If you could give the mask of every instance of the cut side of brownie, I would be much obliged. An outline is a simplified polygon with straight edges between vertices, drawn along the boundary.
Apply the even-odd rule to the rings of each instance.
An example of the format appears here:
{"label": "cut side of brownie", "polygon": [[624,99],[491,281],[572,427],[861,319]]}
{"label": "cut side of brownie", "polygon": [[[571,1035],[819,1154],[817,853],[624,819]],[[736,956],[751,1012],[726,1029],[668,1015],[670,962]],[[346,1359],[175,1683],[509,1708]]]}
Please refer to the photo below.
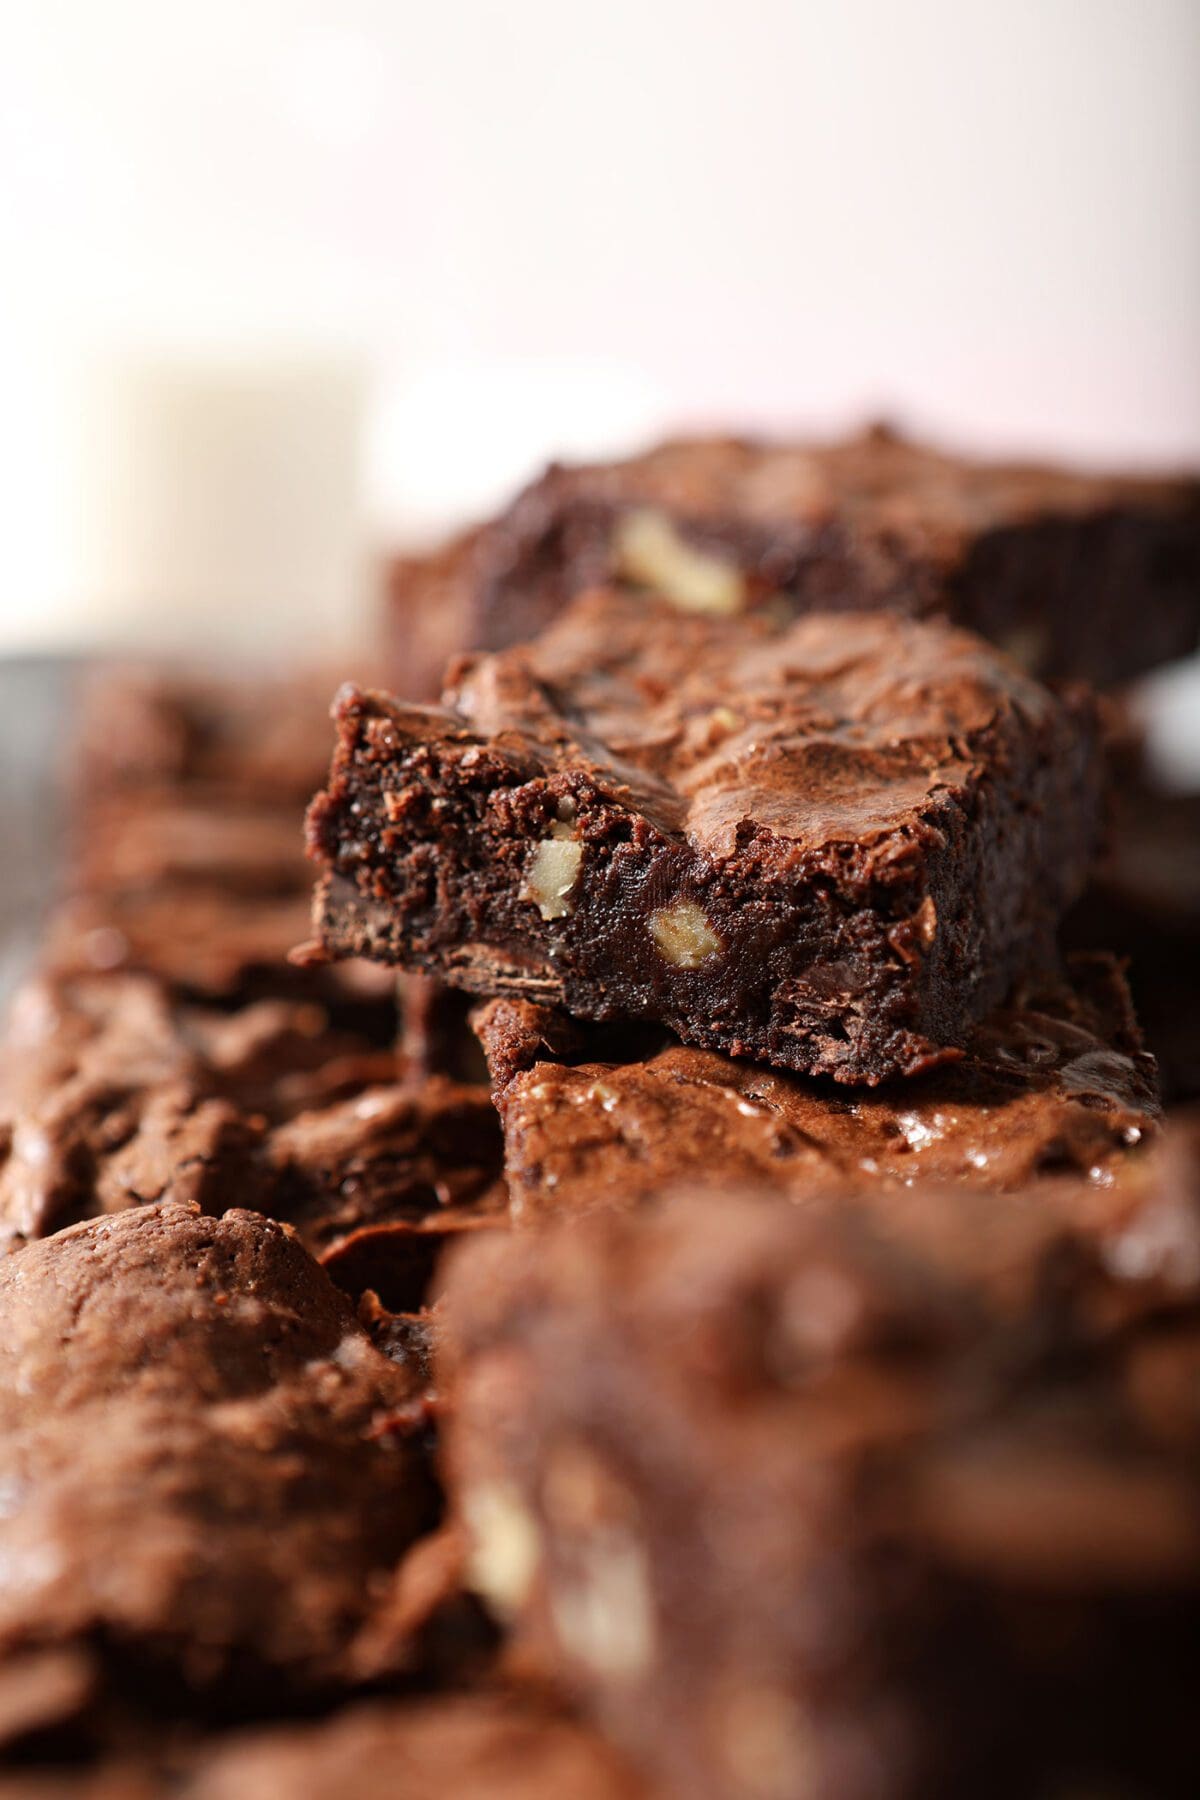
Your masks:
{"label": "cut side of brownie", "polygon": [[505,1136],[507,1180],[514,1223],[540,1225],[556,1215],[632,1205],[679,1180],[705,1185],[763,1187],[803,1201],[871,1183],[890,1191],[922,1181],[958,1182],[975,1188],[1012,1189],[1038,1179],[1075,1178],[1103,1192],[1156,1134],[1160,1115],[1154,1062],[1142,1049],[1123,980],[1112,958],[1078,956],[1065,976],[1026,984],[973,1033],[962,1059],[918,1077],[855,1093],[684,1045],[648,1031],[580,1027],[552,1010],[503,999],[478,1009],[473,1021],[487,1056]]}
{"label": "cut side of brownie", "polygon": [[1096,842],[1101,771],[1091,706],[1050,694],[977,639],[941,625],[879,615],[815,616],[786,625],[689,617],[625,594],[585,596],[534,645],[465,663],[439,710],[413,708],[350,688],[338,698],[340,740],[328,788],[309,809],[310,852],[325,870],[316,905],[317,955],[366,956],[434,974],[467,990],[552,1002],[585,1019],[657,1019],[690,1043],[852,1083],[916,1073],[956,1054],[972,1027],[1049,948],[1062,910],[1079,891]]}
{"label": "cut side of brownie", "polygon": [[438,596],[436,630],[453,617],[464,645],[498,649],[537,635],[581,589],[614,581],[666,595],[682,610],[726,613],[890,609],[912,616],[939,614],[985,635],[1041,675],[1072,675],[1107,686],[1191,651],[1200,636],[1200,480],[1096,476],[1031,465],[981,463],[947,455],[879,428],[836,444],[773,443],[724,438],[671,441],[620,464],[552,467],[485,531],[444,551],[419,581],[410,563],[392,588],[401,676],[421,642],[431,587]]}
{"label": "cut side of brownie", "polygon": [[1200,1647],[1200,1218],[1195,1166],[1170,1157],[1139,1169],[1133,1193],[1103,1221],[1046,1205],[1044,1194],[919,1187],[897,1196],[875,1186],[819,1214],[756,1192],[678,1196],[634,1213],[603,1212],[533,1238],[516,1233],[459,1254],[447,1286],[443,1377],[452,1394],[446,1478],[471,1540],[474,1580],[515,1634],[518,1655],[552,1673],[666,1791],[708,1800],[934,1800],[1090,1791],[1183,1796],[1197,1772],[1191,1709]]}

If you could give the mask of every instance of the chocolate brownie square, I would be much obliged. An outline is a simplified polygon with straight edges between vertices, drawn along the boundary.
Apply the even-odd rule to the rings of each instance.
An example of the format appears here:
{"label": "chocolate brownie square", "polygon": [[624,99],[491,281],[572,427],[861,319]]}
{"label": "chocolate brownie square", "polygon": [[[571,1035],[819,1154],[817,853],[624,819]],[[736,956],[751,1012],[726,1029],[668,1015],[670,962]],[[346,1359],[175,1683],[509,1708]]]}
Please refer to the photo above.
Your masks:
{"label": "chocolate brownie square", "polygon": [[366,956],[433,974],[467,990],[554,1002],[579,1017],[657,1019],[694,1044],[856,1084],[917,1072],[955,1056],[972,1028],[1050,948],[1062,910],[1079,892],[1097,840],[1101,767],[1093,711],[1082,696],[1053,696],[978,639],[940,624],[879,614],[813,615],[787,624],[681,616],[667,606],[612,592],[583,597],[534,645],[464,663],[439,710],[416,708],[349,688],[338,699],[340,740],[328,788],[309,809],[310,850],[324,871],[316,905],[317,954]]}
{"label": "chocolate brownie square", "polygon": [[474,527],[428,552],[394,557],[386,568],[389,676],[397,692],[409,700],[437,700],[447,665],[458,654],[481,643],[474,611],[479,562],[488,547],[489,527]]}
{"label": "chocolate brownie square", "polygon": [[304,931],[309,881],[303,850],[303,810],[328,760],[328,688],[310,675],[253,679],[120,666],[98,668],[82,685],[74,721],[71,771],[72,813],[65,884],[68,898],[50,922],[44,965],[57,973],[147,973],[165,980],[189,997],[234,1005],[266,997],[327,1004],[386,1040],[397,1028],[394,986],[366,965],[306,974],[288,964],[288,954]]}
{"label": "chocolate brownie square", "polygon": [[320,671],[238,676],[215,670],[200,674],[169,665],[117,664],[100,665],[81,683],[73,751],[74,786],[81,811],[97,802],[155,796],[196,803],[212,799],[296,811],[319,783],[327,750],[328,678]]}
{"label": "chocolate brownie square", "polygon": [[392,1041],[399,1027],[395,982],[364,961],[346,962],[333,969],[299,969],[288,955],[309,928],[312,902],[308,891],[284,894],[236,893],[207,880],[72,895],[51,916],[40,961],[48,973],[58,976],[147,974],[167,984],[181,998],[233,1008],[267,998],[321,1005],[339,1020],[374,1037],[380,1044]]}

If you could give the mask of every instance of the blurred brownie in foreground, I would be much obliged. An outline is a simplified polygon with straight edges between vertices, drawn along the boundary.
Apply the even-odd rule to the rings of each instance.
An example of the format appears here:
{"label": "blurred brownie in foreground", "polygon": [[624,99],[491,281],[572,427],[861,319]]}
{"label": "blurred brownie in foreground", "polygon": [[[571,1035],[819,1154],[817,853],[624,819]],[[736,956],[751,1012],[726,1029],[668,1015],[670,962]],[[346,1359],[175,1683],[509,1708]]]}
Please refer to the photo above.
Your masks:
{"label": "blurred brownie in foreground", "polygon": [[412,1667],[415,1645],[403,1606],[403,1560],[435,1518],[436,1498],[419,1432],[420,1377],[374,1348],[350,1304],[287,1229],[246,1210],[205,1218],[193,1207],[168,1202],[88,1221],[0,1260],[0,1416],[6,1501],[0,1525],[0,1557],[8,1574],[0,1594],[0,1711],[13,1727],[33,1669],[47,1656],[73,1654],[93,1666],[97,1692],[62,1693],[63,1729],[103,1737],[113,1726],[103,1700],[149,1717],[252,1717],[306,1697],[311,1704]]}
{"label": "blurred brownie in foreground", "polygon": [[316,911],[317,955],[365,956],[427,972],[471,991],[550,1001],[581,1017],[658,1019],[690,1043],[846,1082],[872,1083],[946,1061],[1019,975],[1050,955],[1061,912],[1080,891],[1098,836],[1101,765],[1093,710],[1083,696],[1055,697],[970,633],[884,614],[814,615],[787,624],[682,616],[662,604],[611,591],[583,597],[534,644],[463,663],[441,709],[420,709],[348,688],[337,703],[340,737],[328,788],[309,808],[309,847],[323,870]]}
{"label": "blurred brownie in foreground", "polygon": [[1142,1050],[1123,981],[1113,958],[1078,956],[1065,975],[1025,983],[972,1034],[962,1059],[914,1078],[854,1093],[678,1043],[644,1029],[620,1032],[578,1026],[563,1015],[522,1001],[495,1000],[475,1013],[475,1027],[488,1059],[505,1140],[505,1164],[513,1223],[525,1226],[603,1206],[628,1207],[675,1183],[766,1188],[803,1202],[872,1184],[886,1190],[932,1181],[1009,1190],[1037,1180],[1073,1179],[1105,1191],[1156,1134],[1160,1113],[1153,1059]]}
{"label": "blurred brownie in foreground", "polygon": [[987,463],[951,456],[878,428],[833,444],[758,442],[730,437],[671,441],[622,463],[552,467],[496,521],[427,558],[396,563],[391,576],[394,682],[407,697],[428,697],[445,647],[503,648],[538,633],[575,593],[591,586],[618,581],[663,595],[684,611],[731,614],[764,609],[789,615],[816,610],[889,608],[913,617],[939,613],[988,637],[1042,676],[1071,674],[1108,686],[1191,651],[1200,636],[1200,480],[1092,475],[1027,464]]}
{"label": "blurred brownie in foreground", "polygon": [[446,1478],[471,1535],[473,1575],[528,1660],[554,1670],[582,1705],[667,1792],[708,1800],[947,1800],[1089,1793],[1171,1796],[1195,1793],[1200,1764],[1192,1718],[1200,1658],[1200,1228],[1194,1154],[1176,1148],[1131,1170],[1129,1187],[1100,1219],[1047,1204],[1043,1190],[1008,1196],[961,1188],[869,1189],[819,1214],[758,1193],[686,1194],[634,1213],[605,1212],[533,1238],[519,1233],[460,1252],[448,1284],[444,1376],[452,1394]]}

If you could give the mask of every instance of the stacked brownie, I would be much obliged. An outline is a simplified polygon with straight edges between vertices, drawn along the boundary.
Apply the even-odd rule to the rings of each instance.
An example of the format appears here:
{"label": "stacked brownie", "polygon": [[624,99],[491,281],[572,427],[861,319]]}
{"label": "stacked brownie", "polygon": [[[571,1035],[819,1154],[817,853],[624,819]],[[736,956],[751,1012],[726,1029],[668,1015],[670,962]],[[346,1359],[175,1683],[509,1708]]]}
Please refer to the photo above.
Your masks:
{"label": "stacked brownie", "polygon": [[[0,1400],[6,1425],[0,1555],[0,1795],[580,1796],[582,1800],[914,1800],[929,1795],[1195,1792],[1190,1710],[1200,1618],[1200,1165],[1187,1121],[1163,1118],[1157,1077],[1088,877],[1106,848],[1107,706],[1089,690],[1188,646],[1200,620],[1200,507],[1195,486],[965,465],[878,433],[836,448],[677,443],[623,466],[551,472],[500,518],[396,574],[397,620],[409,609],[402,694],[342,686],[328,776],[334,673],[251,682],[107,671],[78,702],[71,887],[0,1045]],[[432,705],[431,664],[460,652]]]}

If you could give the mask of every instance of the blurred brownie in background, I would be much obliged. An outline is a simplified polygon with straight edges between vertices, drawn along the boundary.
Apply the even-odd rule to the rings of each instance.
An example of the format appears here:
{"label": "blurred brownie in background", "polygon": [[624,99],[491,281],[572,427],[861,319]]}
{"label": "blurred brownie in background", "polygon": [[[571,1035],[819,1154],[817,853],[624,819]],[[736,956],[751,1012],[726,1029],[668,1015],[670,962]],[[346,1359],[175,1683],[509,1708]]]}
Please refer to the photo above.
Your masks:
{"label": "blurred brownie in background", "polygon": [[158,793],[182,801],[215,797],[225,804],[302,804],[321,781],[329,737],[330,678],[323,670],[256,676],[213,670],[199,674],[169,665],[101,663],[81,684],[73,745],[73,785],[83,802]]}
{"label": "blurred brownie in background", "polygon": [[324,1005],[339,1020],[386,1044],[398,1030],[394,982],[362,963],[324,972],[299,970],[288,962],[289,952],[305,937],[311,876],[303,845],[303,809],[324,775],[332,737],[329,677],[308,670],[259,678],[211,672],[195,676],[169,666],[98,666],[80,684],[69,751],[66,899],[51,919],[43,965],[64,976],[112,972],[153,975],[187,999],[229,1006],[271,998]]}
{"label": "blurred brownie in background", "polygon": [[879,427],[838,443],[773,443],[734,438],[683,438],[619,463],[551,467],[498,518],[431,557],[399,560],[391,572],[392,685],[407,698],[435,695],[447,647],[500,648],[535,636],[575,592],[616,581],[663,595],[685,611],[725,614],[762,610],[787,616],[814,610],[887,608],[911,615],[942,614],[987,636],[1041,676],[1078,676],[1108,686],[1190,652],[1200,637],[1200,480],[1086,474],[1032,464],[990,463],[950,456]]}

